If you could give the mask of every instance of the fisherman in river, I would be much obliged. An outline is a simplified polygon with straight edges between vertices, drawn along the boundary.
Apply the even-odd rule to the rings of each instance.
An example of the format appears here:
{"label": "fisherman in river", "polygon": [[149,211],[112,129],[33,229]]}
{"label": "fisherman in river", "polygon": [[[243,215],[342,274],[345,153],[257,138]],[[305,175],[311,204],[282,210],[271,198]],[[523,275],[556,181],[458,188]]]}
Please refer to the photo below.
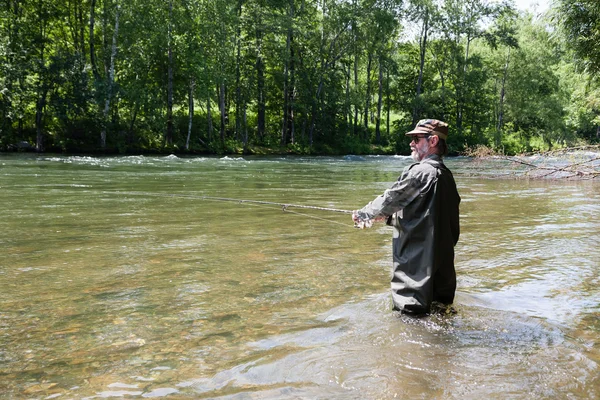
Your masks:
{"label": "fisherman in river", "polygon": [[418,315],[430,313],[433,305],[449,305],[453,302],[456,286],[456,275],[454,265],[454,247],[459,237],[459,207],[460,199],[452,173],[444,164],[442,158],[447,152],[448,124],[434,119],[419,120],[414,130],[405,134],[413,138],[410,145],[415,163],[405,168],[398,180],[381,195],[361,209],[353,212],[352,217],[356,225],[370,227],[373,221],[385,220],[387,224],[394,227],[393,242],[393,273],[391,283],[393,308],[407,314]]}

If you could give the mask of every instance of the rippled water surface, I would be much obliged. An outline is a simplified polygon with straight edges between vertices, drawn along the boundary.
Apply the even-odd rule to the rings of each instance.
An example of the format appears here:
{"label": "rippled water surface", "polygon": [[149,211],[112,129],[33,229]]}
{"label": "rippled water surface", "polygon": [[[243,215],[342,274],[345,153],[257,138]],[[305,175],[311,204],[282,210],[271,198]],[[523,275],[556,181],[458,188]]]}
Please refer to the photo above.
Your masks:
{"label": "rippled water surface", "polygon": [[131,397],[273,399],[508,398],[600,398],[600,246],[600,182],[500,180],[473,178],[473,172],[491,167],[465,159],[448,159],[461,193],[461,237],[456,249],[458,281],[455,315],[411,319],[390,311],[391,228],[379,225],[365,231],[354,229],[348,215],[308,210],[202,199],[207,196],[309,205],[349,210],[360,208],[390,185],[410,161],[406,157],[272,158],[84,157],[64,156],[0,155],[0,392],[7,398],[92,398]]}

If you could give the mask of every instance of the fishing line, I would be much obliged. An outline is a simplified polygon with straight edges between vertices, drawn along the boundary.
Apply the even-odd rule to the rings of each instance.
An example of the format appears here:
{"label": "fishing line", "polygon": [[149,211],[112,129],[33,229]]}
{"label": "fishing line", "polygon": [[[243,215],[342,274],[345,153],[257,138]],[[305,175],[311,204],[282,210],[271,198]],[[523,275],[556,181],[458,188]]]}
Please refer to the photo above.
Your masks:
{"label": "fishing line", "polygon": [[285,203],[277,203],[277,202],[230,198],[209,196],[199,196],[180,194],[163,194],[144,192],[109,191],[102,191],[103,194],[114,194],[139,196],[160,197],[183,198],[214,201],[233,202],[243,204],[258,206],[280,206],[282,211],[328,222],[345,226],[349,226],[350,225],[335,221],[289,210],[289,208],[294,208],[309,209],[321,211],[349,214],[353,211],[333,208]]}
{"label": "fishing line", "polygon": [[289,207],[298,208],[309,209],[349,214],[352,214],[352,211],[325,207],[292,204],[288,203],[279,203],[275,202],[232,198],[207,196],[200,196],[176,194],[162,194],[143,192],[106,191],[102,191],[102,193],[109,194],[134,195],[141,196],[166,197],[184,198],[204,200],[244,203],[270,205],[282,207],[282,211],[286,211]]}
{"label": "fishing line", "polygon": [[[355,226],[343,223],[325,218],[319,217],[312,215],[290,210],[285,207],[281,210],[287,213],[314,219],[323,221],[344,226],[345,227],[349,227],[354,228]],[[274,210],[273,206],[268,204],[257,204],[249,203],[246,205],[250,206],[264,208],[262,209]]]}
{"label": "fishing line", "polygon": [[297,212],[295,211],[288,210],[284,210],[284,212],[286,212],[297,215],[304,216],[310,218],[328,222],[330,223],[337,224],[347,227],[351,227],[355,228],[353,226],[336,221],[331,220],[324,218],[319,217]]}

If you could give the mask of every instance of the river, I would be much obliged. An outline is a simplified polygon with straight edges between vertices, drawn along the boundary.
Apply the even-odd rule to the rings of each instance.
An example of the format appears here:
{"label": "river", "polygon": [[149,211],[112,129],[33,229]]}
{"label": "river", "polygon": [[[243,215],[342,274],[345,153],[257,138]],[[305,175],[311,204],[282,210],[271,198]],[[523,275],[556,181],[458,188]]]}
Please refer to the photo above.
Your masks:
{"label": "river", "polygon": [[461,236],[456,249],[458,284],[454,314],[415,319],[390,311],[391,228],[378,223],[368,231],[353,228],[349,215],[321,211],[202,199],[209,196],[352,210],[363,206],[388,187],[411,161],[406,157],[202,157],[150,156],[104,157],[2,154],[0,160],[0,392],[5,398],[50,399],[136,398],[305,399],[389,399],[406,397],[428,399],[510,399],[600,398],[600,181],[490,179],[501,167],[463,158],[449,158],[446,162],[455,175],[461,198]]}

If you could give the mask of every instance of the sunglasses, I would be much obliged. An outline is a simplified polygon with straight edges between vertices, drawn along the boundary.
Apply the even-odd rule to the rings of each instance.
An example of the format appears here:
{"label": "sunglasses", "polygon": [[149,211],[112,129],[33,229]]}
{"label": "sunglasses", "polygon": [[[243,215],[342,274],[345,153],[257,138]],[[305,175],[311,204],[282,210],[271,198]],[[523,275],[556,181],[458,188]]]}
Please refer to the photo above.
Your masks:
{"label": "sunglasses", "polygon": [[420,139],[424,138],[426,139],[430,137],[430,135],[422,136],[421,136],[416,135],[412,137],[412,141],[415,141],[413,142],[417,143],[421,140]]}

